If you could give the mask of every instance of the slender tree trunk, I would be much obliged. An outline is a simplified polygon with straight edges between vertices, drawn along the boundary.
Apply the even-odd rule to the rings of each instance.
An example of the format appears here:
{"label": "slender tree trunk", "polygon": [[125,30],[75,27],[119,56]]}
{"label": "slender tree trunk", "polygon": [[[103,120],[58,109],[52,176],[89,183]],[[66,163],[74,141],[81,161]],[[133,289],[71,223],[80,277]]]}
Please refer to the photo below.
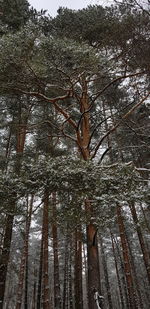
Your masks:
{"label": "slender tree trunk", "polygon": [[82,241],[81,228],[77,228],[75,232],[75,309],[83,309],[83,296],[82,279]]}
{"label": "slender tree trunk", "polygon": [[101,236],[99,236],[100,244],[101,248],[102,260],[104,271],[105,282],[106,286],[107,294],[108,299],[109,309],[113,309],[113,307],[111,295],[111,291],[110,286],[108,273],[106,260],[105,258],[105,254],[104,250],[103,241]]}
{"label": "slender tree trunk", "polygon": [[8,164],[11,151],[11,137],[12,135],[11,128],[9,128],[9,131],[7,139],[6,151],[5,155],[6,159],[6,164],[5,169],[7,173]]}
{"label": "slender tree trunk", "polygon": [[122,289],[121,281],[119,273],[118,265],[117,260],[115,249],[113,237],[112,233],[110,230],[111,238],[112,246],[114,261],[115,261],[115,265],[117,278],[119,291],[121,306],[122,309],[125,309],[124,299]]}
{"label": "slender tree trunk", "polygon": [[147,276],[149,284],[150,286],[150,262],[149,255],[148,253],[144,242],[144,238],[140,227],[139,222],[137,215],[135,206],[134,202],[130,203],[129,205],[131,212],[132,216],[135,226],[138,236],[142,252],[143,256],[143,258],[145,266],[147,272]]}
{"label": "slender tree trunk", "polygon": [[[25,266],[28,266],[28,248],[29,234],[31,222],[32,211],[33,205],[33,201],[34,197],[32,194],[30,202],[29,211],[27,208],[27,210],[26,229],[25,234],[24,244],[21,258],[19,274],[18,290],[17,294],[16,309],[20,309],[21,308],[22,300],[23,289],[25,276]],[[26,274],[28,278],[27,270],[26,273]],[[27,292],[27,290],[26,289],[26,294]],[[27,294],[26,295],[25,293],[26,297],[27,297]],[[24,308],[26,309],[26,307]]]}
{"label": "slender tree trunk", "polygon": [[[5,288],[6,281],[7,271],[9,260],[11,243],[13,226],[16,204],[16,199],[14,198],[12,203],[11,201],[11,210],[7,216],[6,215],[6,220],[4,238],[2,252],[0,258],[0,309],[2,309],[4,300]],[[23,131],[22,134],[19,133],[21,129],[20,125],[21,117],[21,108],[19,112],[18,123],[19,121],[18,130],[16,136],[16,164],[14,169],[17,175],[18,174],[19,176],[21,166],[21,162],[24,149],[26,135],[26,131],[27,127],[28,117],[26,118]],[[9,145],[8,145],[6,150],[6,154],[8,158],[8,150]]]}
{"label": "slender tree trunk", "polygon": [[68,260],[69,256],[68,251],[68,241],[69,243],[68,236],[68,229],[67,229],[65,242],[64,263],[64,275],[63,290],[63,301],[62,308],[65,309],[67,308],[68,304]]}
{"label": "slender tree trunk", "polygon": [[113,238],[117,251],[117,255],[118,255],[121,268],[121,273],[122,283],[124,291],[125,297],[126,303],[125,301],[125,306],[129,309],[130,307],[128,294],[127,285],[125,274],[125,272],[123,260],[120,250],[120,247],[117,240],[115,239],[113,235],[112,234]]}
{"label": "slender tree trunk", "polygon": [[44,204],[43,211],[43,249],[43,309],[49,309],[51,308],[50,303],[49,283],[49,279],[48,258],[48,237],[49,215],[49,193],[47,192],[45,192]]}
{"label": "slender tree trunk", "polygon": [[38,281],[37,296],[37,309],[41,309],[41,302],[42,296],[41,298],[42,286],[42,277],[43,261],[43,225],[42,228],[42,234],[41,241],[40,256],[39,271],[38,277]]}
{"label": "slender tree trunk", "polygon": [[150,233],[150,225],[147,219],[144,208],[143,207],[141,202],[140,205],[141,211],[143,215],[145,221],[146,227],[149,233]]}
{"label": "slender tree trunk", "polygon": [[73,286],[72,282],[73,284],[72,271],[72,262],[73,264],[72,257],[72,236],[70,239],[69,250],[70,248],[69,253],[69,262],[68,273],[69,289],[69,309],[73,309],[74,308],[73,303]]}
{"label": "slender tree trunk", "polygon": [[36,309],[36,284],[37,286],[36,281],[37,273],[36,269],[36,265],[34,265],[34,282],[33,287],[32,302],[32,309]]}
{"label": "slender tree trunk", "polygon": [[28,269],[29,265],[28,260],[28,247],[27,250],[26,262],[25,269],[25,288],[24,303],[24,309],[28,309],[28,280],[29,280],[28,276],[29,270]]}
{"label": "slender tree trunk", "polygon": [[58,242],[57,227],[57,223],[56,206],[56,193],[52,193],[52,212],[53,220],[52,227],[53,245],[54,263],[54,308],[56,309],[60,309],[61,307],[61,302],[60,287],[59,272],[59,268],[58,251]]}
{"label": "slender tree trunk", "polygon": [[117,207],[117,213],[119,229],[121,242],[122,248],[123,257],[125,274],[126,278],[128,292],[130,304],[130,307],[131,309],[138,308],[136,304],[136,300],[134,288],[133,283],[132,273],[131,270],[129,254],[127,242],[125,235],[125,230],[123,218],[121,211],[121,208],[118,204]]}
{"label": "slender tree trunk", "polygon": [[7,270],[9,260],[11,241],[12,235],[13,221],[14,217],[14,213],[12,212],[11,214],[7,215],[6,220],[5,231],[4,236],[3,247],[2,252],[0,258],[0,309],[3,309],[4,296],[5,292],[5,286],[6,282]]}
{"label": "slender tree trunk", "polygon": [[127,232],[126,233],[126,237],[128,245],[130,257],[131,264],[133,276],[135,285],[138,298],[137,303],[138,301],[140,309],[143,309],[144,308],[143,304],[142,297],[139,284],[138,281],[138,277],[136,271],[134,260],[134,258],[131,247],[130,243],[131,243],[130,239]]}
{"label": "slender tree trunk", "polygon": [[83,287],[83,307],[86,308],[87,308],[88,304],[88,294],[87,296],[88,290],[88,274],[87,259],[87,247],[85,243],[83,243],[83,254],[84,264],[84,268],[83,273],[84,271]]}

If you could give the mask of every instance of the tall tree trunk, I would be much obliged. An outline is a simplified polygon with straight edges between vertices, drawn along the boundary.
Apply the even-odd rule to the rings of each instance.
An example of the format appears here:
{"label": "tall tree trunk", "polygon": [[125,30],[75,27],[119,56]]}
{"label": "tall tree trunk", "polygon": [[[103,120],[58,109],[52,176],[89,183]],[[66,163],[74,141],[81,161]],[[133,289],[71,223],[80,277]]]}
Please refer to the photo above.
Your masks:
{"label": "tall tree trunk", "polygon": [[[95,292],[96,291],[101,295],[100,279],[99,260],[98,252],[97,235],[97,230],[91,218],[91,223],[87,225],[87,251],[88,271],[88,295],[89,309],[97,309],[97,306],[94,298]],[[86,202],[86,209],[87,213],[90,213],[91,210],[91,215],[92,217],[91,205],[89,201],[87,199]]]}
{"label": "tall tree trunk", "polygon": [[53,245],[54,263],[54,308],[56,309],[60,309],[61,307],[61,301],[60,288],[59,271],[59,267],[58,250],[58,242],[57,227],[57,223],[56,206],[56,193],[53,192],[52,195],[52,212],[53,220],[52,227]]}
{"label": "tall tree trunk", "polygon": [[114,236],[113,235],[113,239],[117,250],[117,255],[119,258],[119,260],[121,268],[121,275],[123,288],[125,296],[125,300],[126,300],[125,304],[127,308],[128,309],[130,308],[129,299],[128,295],[127,284],[126,280],[125,271],[124,267],[123,258],[120,251],[120,247],[117,240],[116,240]]}
{"label": "tall tree trunk", "polygon": [[[4,300],[5,288],[6,281],[7,271],[9,260],[11,243],[13,227],[13,223],[15,214],[16,202],[16,198],[14,198],[12,203],[11,201],[11,210],[10,210],[8,215],[6,215],[6,220],[4,237],[3,246],[0,258],[0,309],[2,309]],[[21,166],[21,162],[24,149],[26,136],[26,132],[29,114],[28,115],[25,120],[23,131],[22,132],[21,125],[21,109],[19,110],[18,125],[18,129],[16,135],[16,163],[14,168],[15,172],[19,175]],[[8,147],[7,145],[6,154],[8,158]],[[30,114],[30,109],[29,112]]]}
{"label": "tall tree trunk", "polygon": [[127,242],[125,234],[125,230],[123,217],[121,212],[121,208],[120,205],[117,205],[117,214],[119,229],[121,242],[122,248],[123,257],[125,274],[127,285],[129,299],[130,303],[130,307],[131,309],[138,308],[136,302],[136,298],[134,288],[132,275],[130,262],[129,253]]}
{"label": "tall tree trunk", "polygon": [[101,249],[102,260],[104,272],[105,281],[107,293],[109,308],[109,309],[113,309],[113,307],[111,295],[111,291],[110,286],[108,273],[106,259],[105,260],[105,255],[103,243],[103,240],[101,236],[99,236],[100,243]]}
{"label": "tall tree trunk", "polygon": [[49,309],[51,308],[50,303],[49,283],[49,279],[48,258],[48,237],[49,215],[49,193],[47,192],[45,192],[44,202],[43,213],[43,229],[42,227],[43,235],[43,281],[43,309]]}
{"label": "tall tree trunk", "polygon": [[[88,297],[89,309],[96,309],[97,305],[94,299],[94,289],[101,293],[100,288],[100,280],[99,261],[97,241],[97,234],[96,236],[97,231],[95,226],[95,222],[91,219],[89,224],[88,224],[86,229],[87,243],[87,253],[88,275]],[[78,143],[80,153],[82,158],[86,161],[90,159],[90,151],[89,147],[90,143],[90,115],[88,111],[90,106],[89,105],[89,101],[87,87],[87,82],[83,77],[81,81],[82,87],[82,96],[80,99],[80,110],[82,114],[80,124],[81,128],[77,130],[77,145]],[[93,211],[92,206],[88,198],[85,201],[85,209],[88,217],[93,219]]]}
{"label": "tall tree trunk", "polygon": [[24,309],[28,309],[28,282],[29,278],[28,277],[29,271],[28,266],[29,268],[28,253],[28,247],[27,250],[26,260],[25,269],[25,285],[24,300]]}
{"label": "tall tree trunk", "polygon": [[138,301],[140,309],[143,309],[144,308],[143,304],[142,297],[139,284],[138,279],[138,277],[136,271],[134,260],[134,258],[131,247],[131,241],[129,237],[127,231],[126,233],[126,237],[128,245],[130,257],[131,264],[132,270],[134,281],[134,283],[135,285],[138,298],[137,303]]}
{"label": "tall tree trunk", "polygon": [[4,296],[5,292],[5,287],[6,281],[7,269],[9,260],[11,241],[12,235],[13,221],[14,217],[14,213],[12,210],[12,213],[8,215],[7,214],[6,221],[4,237],[2,252],[0,258],[0,309],[3,309]]}
{"label": "tall tree trunk", "polygon": [[67,308],[68,304],[68,260],[69,256],[68,251],[68,244],[69,240],[68,235],[68,227],[67,229],[65,243],[64,261],[64,275],[63,290],[63,299],[62,308],[65,309]]}
{"label": "tall tree trunk", "polygon": [[70,248],[69,253],[69,262],[68,273],[69,289],[69,309],[73,309],[74,308],[73,303],[73,285],[72,270],[72,265],[73,261],[72,260],[72,237],[70,237],[69,250]]}
{"label": "tall tree trunk", "polygon": [[150,225],[146,216],[145,211],[142,205],[142,203],[140,203],[140,208],[144,218],[146,227],[149,233],[150,233]]}
{"label": "tall tree trunk", "polygon": [[37,276],[36,265],[34,265],[34,282],[33,287],[32,302],[32,309],[36,309],[36,289],[37,283],[36,278]]}
{"label": "tall tree trunk", "polygon": [[12,134],[11,129],[10,127],[7,139],[6,151],[5,155],[6,159],[6,164],[5,169],[7,173],[8,164],[11,151],[11,138]]}
{"label": "tall tree trunk", "polygon": [[76,228],[75,233],[75,309],[83,309],[83,295],[82,278],[82,243],[81,226],[80,228]]}
{"label": "tall tree trunk", "polygon": [[[23,289],[25,276],[25,266],[28,266],[28,248],[29,234],[31,222],[32,211],[33,207],[33,202],[34,196],[32,194],[29,208],[29,210],[27,206],[27,214],[26,225],[25,236],[23,248],[20,265],[19,275],[18,290],[17,294],[16,309],[20,309],[21,308],[22,300]],[[26,274],[28,278],[27,271],[29,270],[26,270]],[[26,292],[27,294],[27,289]],[[26,293],[25,295],[27,296]],[[24,308],[26,309],[26,307]]]}
{"label": "tall tree trunk", "polygon": [[42,233],[41,242],[40,255],[39,268],[38,281],[37,296],[37,309],[41,309],[41,302],[42,296],[41,298],[42,286],[42,277],[43,261],[43,225],[42,227]]}
{"label": "tall tree trunk", "polygon": [[125,305],[124,300],[122,288],[120,276],[118,266],[116,254],[115,249],[113,237],[112,233],[110,230],[111,238],[112,246],[113,254],[115,265],[117,278],[119,291],[121,306],[122,309],[125,309]]}
{"label": "tall tree trunk", "polygon": [[86,243],[83,243],[83,273],[84,271],[83,280],[83,307],[86,308],[88,307],[88,294],[87,296],[88,290],[88,274],[87,259],[87,247]]}
{"label": "tall tree trunk", "polygon": [[131,212],[132,216],[135,226],[138,236],[141,248],[142,254],[143,254],[143,258],[145,266],[147,272],[147,276],[149,284],[150,286],[150,260],[149,255],[146,248],[144,241],[144,238],[140,227],[139,222],[137,215],[135,206],[134,202],[130,203],[129,205]]}

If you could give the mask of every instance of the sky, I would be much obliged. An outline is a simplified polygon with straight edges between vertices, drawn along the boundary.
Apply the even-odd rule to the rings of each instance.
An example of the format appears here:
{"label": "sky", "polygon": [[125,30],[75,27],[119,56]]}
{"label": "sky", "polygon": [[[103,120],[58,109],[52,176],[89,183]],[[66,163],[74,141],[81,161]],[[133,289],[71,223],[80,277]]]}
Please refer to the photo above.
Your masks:
{"label": "sky", "polygon": [[88,6],[89,5],[99,4],[102,5],[107,3],[111,1],[101,0],[28,0],[29,4],[38,10],[45,9],[43,10],[47,10],[50,15],[54,17],[56,15],[57,11],[60,6],[65,7],[69,7],[67,8],[78,10],[76,9],[81,9]]}

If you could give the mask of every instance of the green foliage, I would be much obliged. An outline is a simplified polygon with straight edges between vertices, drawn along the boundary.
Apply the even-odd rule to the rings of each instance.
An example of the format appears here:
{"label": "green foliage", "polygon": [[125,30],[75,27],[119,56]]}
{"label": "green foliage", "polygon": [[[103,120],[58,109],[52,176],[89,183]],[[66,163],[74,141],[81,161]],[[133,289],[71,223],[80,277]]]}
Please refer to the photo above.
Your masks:
{"label": "green foliage", "polygon": [[1,20],[3,24],[8,26],[9,30],[17,31],[21,26],[24,26],[27,21],[29,17],[29,2],[26,0],[1,0],[0,3],[0,8]]}
{"label": "green foliage", "polygon": [[[86,198],[88,198],[91,202],[95,211],[98,221],[104,221],[105,216],[110,218],[110,213],[113,213],[116,208],[117,203],[124,205],[127,205],[129,201],[144,201],[147,195],[147,188],[140,175],[135,169],[134,166],[122,165],[114,165],[106,167],[100,166],[95,163],[90,161],[86,162],[79,159],[75,159],[64,157],[46,160],[42,159],[36,166],[30,168],[29,166],[24,165],[22,172],[23,182],[25,184],[28,193],[40,191],[40,195],[43,195],[46,189],[50,192],[57,192],[59,201],[62,206],[62,213],[66,211],[72,214],[72,218],[75,213],[82,217],[81,212],[85,218],[85,215],[83,206]],[[84,220],[88,220],[87,216]]]}
{"label": "green foliage", "polygon": [[127,5],[123,3],[117,6],[113,5],[104,9],[102,6],[90,6],[82,10],[75,11],[64,8],[60,8],[56,17],[50,23],[54,33],[59,36],[68,37],[73,38],[78,41],[85,41],[89,44],[103,51],[103,48],[111,49],[114,52],[120,55],[119,59],[123,59],[124,62],[128,61],[128,66],[133,70],[137,68],[142,68],[147,70],[149,66],[149,30],[150,24],[149,15],[144,10],[140,10]]}

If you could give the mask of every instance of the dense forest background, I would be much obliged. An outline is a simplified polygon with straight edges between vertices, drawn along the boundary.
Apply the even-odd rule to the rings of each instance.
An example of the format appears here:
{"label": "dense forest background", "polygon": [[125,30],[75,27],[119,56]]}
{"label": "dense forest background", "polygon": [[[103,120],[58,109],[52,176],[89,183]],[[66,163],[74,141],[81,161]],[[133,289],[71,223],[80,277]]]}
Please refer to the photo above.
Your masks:
{"label": "dense forest background", "polygon": [[60,7],[57,16],[53,18],[44,11],[38,12],[32,8],[27,0],[0,0],[0,172],[0,309],[110,309],[150,309],[150,195],[149,191],[150,117],[149,85],[150,79],[150,1],[127,0],[115,1],[113,5],[108,7],[97,5],[76,11]]}

